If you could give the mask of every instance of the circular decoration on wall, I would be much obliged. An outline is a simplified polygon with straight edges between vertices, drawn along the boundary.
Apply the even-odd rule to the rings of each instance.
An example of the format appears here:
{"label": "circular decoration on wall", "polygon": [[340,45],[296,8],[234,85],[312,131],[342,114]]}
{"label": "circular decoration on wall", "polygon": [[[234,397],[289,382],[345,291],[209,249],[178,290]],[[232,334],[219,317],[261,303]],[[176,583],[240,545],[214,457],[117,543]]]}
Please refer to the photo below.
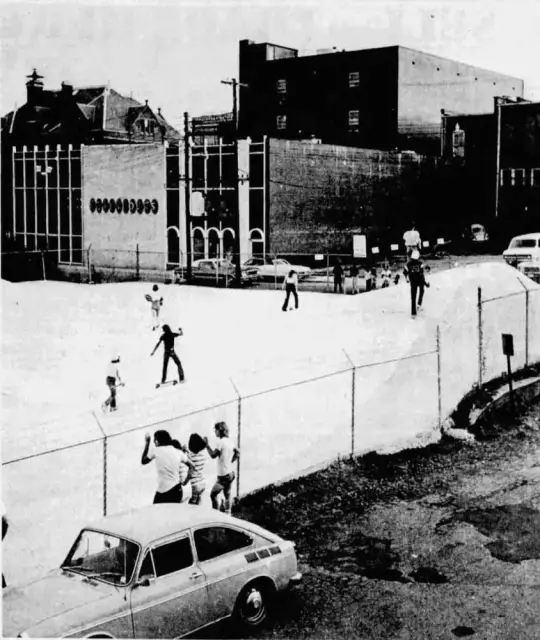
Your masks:
{"label": "circular decoration on wall", "polygon": [[103,211],[106,213],[110,212],[109,211],[109,201],[106,197],[104,200],[103,198]]}
{"label": "circular decoration on wall", "polygon": [[157,199],[152,199],[151,203],[151,207],[152,213],[156,214],[158,213],[159,205]]}
{"label": "circular decoration on wall", "polygon": [[123,210],[125,214],[129,213],[129,201],[128,199],[124,199],[122,203],[123,205]]}
{"label": "circular decoration on wall", "polygon": [[146,214],[149,214],[151,211],[151,204],[149,199],[145,199],[144,202],[144,210]]}
{"label": "circular decoration on wall", "polygon": [[94,213],[96,210],[96,202],[94,198],[91,198],[89,202],[89,206],[91,213]]}
{"label": "circular decoration on wall", "polygon": [[140,215],[142,213],[144,209],[144,205],[142,199],[137,199],[137,210]]}
{"label": "circular decoration on wall", "polygon": [[109,201],[109,208],[112,214],[113,213],[116,211],[116,202],[114,198],[110,198]]}
{"label": "circular decoration on wall", "polygon": [[121,198],[117,198],[116,201],[116,209],[119,214],[121,214],[123,211],[123,205],[122,200]]}
{"label": "circular decoration on wall", "polygon": [[102,202],[101,198],[98,198],[96,201],[96,210],[98,214],[102,212]]}
{"label": "circular decoration on wall", "polygon": [[129,202],[129,211],[133,214],[135,213],[137,208],[135,199],[131,198]]}

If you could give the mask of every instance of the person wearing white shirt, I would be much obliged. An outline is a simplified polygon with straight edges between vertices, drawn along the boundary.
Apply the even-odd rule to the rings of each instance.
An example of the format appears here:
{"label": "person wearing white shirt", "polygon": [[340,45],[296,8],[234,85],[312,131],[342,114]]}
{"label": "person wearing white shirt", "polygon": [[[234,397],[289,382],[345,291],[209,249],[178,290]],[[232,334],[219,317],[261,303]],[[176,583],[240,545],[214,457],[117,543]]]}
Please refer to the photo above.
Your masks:
{"label": "person wearing white shirt", "polygon": [[141,460],[141,465],[148,465],[153,459],[156,464],[158,483],[153,502],[154,504],[167,503],[181,503],[183,498],[183,485],[189,481],[190,473],[194,471],[194,466],[184,451],[175,447],[168,431],[164,430],[157,430],[154,435],[154,448],[150,452],[151,437],[149,433],[145,435],[145,446]]}
{"label": "person wearing white shirt", "polygon": [[407,256],[410,257],[413,250],[417,250],[420,251],[421,247],[421,239],[418,231],[416,230],[415,223],[413,223],[410,230],[406,231],[403,237],[406,249]]}
{"label": "person wearing white shirt", "polygon": [[298,278],[297,273],[293,270],[291,270],[286,278],[284,279],[282,288],[286,291],[286,295],[284,303],[282,307],[282,311],[287,311],[290,297],[291,293],[294,297],[295,301],[295,309],[298,309],[298,295],[297,291],[298,285]]}
{"label": "person wearing white shirt", "polygon": [[121,380],[119,371],[120,355],[116,353],[111,359],[111,360],[107,366],[106,373],[106,383],[109,389],[110,394],[109,396],[102,406],[103,411],[110,410],[111,412],[116,411],[117,407],[116,400],[116,390],[118,386],[123,384]]}
{"label": "person wearing white shirt", "polygon": [[[239,457],[239,450],[233,444],[229,437],[229,430],[226,422],[219,422],[215,424],[215,434],[219,441],[215,449],[208,444],[208,439],[205,437],[206,447],[211,458],[218,458],[217,464],[218,468],[217,475],[217,480],[211,491],[211,495],[212,505],[214,509],[230,513],[231,509],[230,499],[232,484],[236,476],[234,469],[234,464]],[[220,494],[223,493],[224,499],[220,502]]]}

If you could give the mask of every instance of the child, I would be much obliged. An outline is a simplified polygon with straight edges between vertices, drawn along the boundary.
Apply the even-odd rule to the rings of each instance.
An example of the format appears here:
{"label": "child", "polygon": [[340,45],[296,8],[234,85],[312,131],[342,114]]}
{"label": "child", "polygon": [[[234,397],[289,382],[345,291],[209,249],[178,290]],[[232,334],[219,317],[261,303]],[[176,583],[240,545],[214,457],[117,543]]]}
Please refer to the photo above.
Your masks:
{"label": "child", "polygon": [[206,488],[206,479],[204,475],[204,471],[206,459],[206,443],[199,434],[193,433],[190,437],[188,445],[188,455],[194,467],[194,470],[191,476],[191,487],[192,493],[189,504],[200,505],[202,495]]}
{"label": "child", "polygon": [[166,383],[167,372],[169,359],[173,360],[177,366],[179,377],[179,382],[182,383],[185,379],[183,368],[174,348],[174,339],[183,335],[182,329],[180,327],[177,333],[172,332],[169,325],[165,324],[162,328],[163,332],[159,340],[151,354],[152,357],[159,346],[163,341],[164,348],[162,377],[161,384]]}
{"label": "child", "polygon": [[[230,513],[231,511],[230,499],[232,484],[236,476],[233,467],[233,463],[239,458],[239,450],[233,444],[229,437],[229,429],[225,422],[219,422],[215,424],[215,433],[219,441],[217,446],[214,450],[208,443],[207,437],[205,438],[206,448],[209,454],[213,459],[218,458],[218,471],[217,480],[211,491],[211,495],[212,505],[214,509]],[[220,506],[219,496],[223,492],[224,499]]]}
{"label": "child", "polygon": [[158,291],[159,291],[158,285],[153,285],[152,293],[147,296],[148,301],[151,302],[151,310],[153,326],[152,329],[153,331],[159,328],[159,315],[160,309],[163,304],[163,298],[159,295]]}
{"label": "child", "polygon": [[123,385],[120,376],[118,367],[120,360],[120,354],[114,354],[111,360],[107,367],[106,374],[106,383],[110,392],[109,396],[102,406],[102,410],[106,411],[108,407],[111,413],[117,410],[116,400],[116,392],[117,386]]}
{"label": "child", "polygon": [[357,266],[353,262],[353,264],[350,270],[350,276],[352,279],[352,286],[351,293],[355,296],[358,292],[358,279],[359,271]]}
{"label": "child", "polygon": [[392,273],[389,267],[389,265],[386,265],[382,273],[382,283],[381,287],[384,288],[389,288],[392,277]]}

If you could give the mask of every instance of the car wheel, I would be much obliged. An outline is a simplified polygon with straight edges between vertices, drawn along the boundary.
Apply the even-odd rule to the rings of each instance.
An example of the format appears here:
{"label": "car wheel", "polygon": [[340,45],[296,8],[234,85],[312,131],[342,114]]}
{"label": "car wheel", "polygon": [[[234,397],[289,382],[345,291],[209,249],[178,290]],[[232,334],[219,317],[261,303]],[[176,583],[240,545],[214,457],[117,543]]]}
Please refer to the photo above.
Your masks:
{"label": "car wheel", "polygon": [[252,629],[260,627],[267,621],[269,615],[271,596],[271,591],[270,587],[260,582],[248,584],[241,592],[238,597],[235,607],[234,617],[239,624],[243,627]]}

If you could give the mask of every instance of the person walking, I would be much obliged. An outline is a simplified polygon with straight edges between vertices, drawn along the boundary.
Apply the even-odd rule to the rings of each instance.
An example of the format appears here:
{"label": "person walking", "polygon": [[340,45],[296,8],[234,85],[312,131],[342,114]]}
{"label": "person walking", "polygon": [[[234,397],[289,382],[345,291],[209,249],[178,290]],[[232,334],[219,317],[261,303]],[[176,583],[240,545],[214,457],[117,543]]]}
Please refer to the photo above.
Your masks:
{"label": "person walking", "polygon": [[175,351],[174,344],[175,339],[183,335],[182,329],[180,327],[177,333],[173,332],[168,324],[164,324],[162,328],[163,333],[151,354],[152,357],[162,342],[164,347],[163,356],[163,364],[161,385],[166,382],[169,358],[173,360],[177,366],[180,383],[184,382],[185,376],[181,362]]}
{"label": "person walking", "polygon": [[206,443],[198,433],[192,433],[189,439],[188,446],[188,455],[194,467],[194,470],[191,475],[191,496],[189,504],[200,505],[201,501],[202,495],[206,489],[206,479],[204,475],[204,471],[207,458],[206,447]]}
{"label": "person walking", "polygon": [[108,409],[111,413],[117,410],[117,405],[116,401],[117,389],[118,386],[123,386],[123,382],[121,380],[119,371],[120,355],[116,354],[112,356],[111,360],[107,366],[106,375],[106,384],[109,389],[109,396],[102,405],[102,409],[105,413]]}
{"label": "person walking", "polygon": [[350,270],[350,275],[352,279],[352,285],[351,292],[354,296],[355,295],[359,292],[358,289],[358,280],[359,270],[355,263],[354,262]]}
{"label": "person walking", "polygon": [[[229,436],[229,428],[225,422],[219,422],[215,424],[215,434],[218,439],[218,443],[215,449],[208,444],[208,439],[205,437],[206,448],[211,458],[218,458],[217,464],[218,470],[217,475],[217,479],[211,490],[211,495],[212,505],[214,509],[229,513],[231,512],[231,503],[230,499],[232,484],[236,476],[233,469],[233,465],[239,457],[239,450],[233,444]],[[223,500],[220,504],[220,494],[223,493]]]}
{"label": "person walking", "polygon": [[344,273],[343,268],[339,259],[338,258],[335,265],[333,270],[334,282],[334,293],[338,292],[343,294],[343,281]]}
{"label": "person walking", "polygon": [[295,309],[298,309],[298,295],[297,291],[298,283],[298,278],[297,273],[293,270],[291,270],[286,278],[284,279],[282,288],[286,291],[286,296],[282,307],[282,311],[287,311],[290,297],[291,293],[294,297],[295,303]]}
{"label": "person walking", "polygon": [[145,434],[145,445],[141,459],[141,464],[146,465],[155,459],[158,482],[157,489],[153,500],[153,504],[170,503],[181,503],[183,498],[183,485],[189,481],[189,472],[195,470],[193,463],[182,449],[174,446],[173,441],[168,431],[164,430],[157,430],[153,437],[154,446],[151,451],[151,434]]}
{"label": "person walking", "polygon": [[[424,288],[426,284],[423,265],[420,259],[420,255],[418,251],[414,250],[403,272],[406,280],[410,284],[411,300],[411,314],[414,318],[417,314],[417,308],[420,309],[422,305],[424,293]],[[418,296],[418,303],[417,300],[417,294]]]}
{"label": "person walking", "polygon": [[420,251],[421,249],[421,240],[419,232],[417,231],[415,223],[413,222],[410,229],[404,233],[403,238],[405,244],[406,252],[407,257],[411,257],[412,252],[415,250]]}

